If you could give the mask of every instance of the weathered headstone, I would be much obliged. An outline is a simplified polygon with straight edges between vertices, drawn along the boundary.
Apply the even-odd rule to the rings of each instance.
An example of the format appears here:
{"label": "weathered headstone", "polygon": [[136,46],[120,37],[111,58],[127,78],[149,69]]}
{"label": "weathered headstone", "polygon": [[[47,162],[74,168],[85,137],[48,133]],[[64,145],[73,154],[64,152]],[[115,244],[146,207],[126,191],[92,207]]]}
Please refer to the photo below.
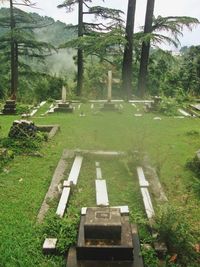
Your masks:
{"label": "weathered headstone", "polygon": [[67,91],[66,93],[66,88],[64,85],[62,88],[62,98],[61,102],[57,104],[58,105],[54,108],[54,112],[58,112],[71,113],[73,112],[73,107],[71,106],[69,100],[67,103],[66,98]]}
{"label": "weathered headstone", "polygon": [[104,103],[104,105],[103,110],[110,111],[116,110],[115,104],[111,102],[113,101],[111,101],[112,99],[112,81],[113,83],[112,75],[112,71],[108,71],[108,75],[107,88],[107,102]]}
{"label": "weathered headstone", "polygon": [[64,85],[62,88],[62,102],[65,103],[66,101],[66,88]]}

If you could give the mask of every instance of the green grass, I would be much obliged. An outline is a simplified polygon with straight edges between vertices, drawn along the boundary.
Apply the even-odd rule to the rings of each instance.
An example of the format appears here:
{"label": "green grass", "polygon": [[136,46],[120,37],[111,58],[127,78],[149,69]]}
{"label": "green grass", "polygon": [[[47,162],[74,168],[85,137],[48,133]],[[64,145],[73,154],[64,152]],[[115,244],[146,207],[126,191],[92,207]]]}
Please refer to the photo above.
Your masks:
{"label": "green grass", "polygon": [[[192,229],[196,231],[200,230],[200,197],[192,190],[193,174],[185,169],[185,164],[188,159],[193,157],[195,152],[200,148],[200,135],[189,135],[190,130],[200,132],[200,119],[176,119],[172,117],[165,117],[161,116],[162,120],[152,120],[157,115],[151,114],[146,114],[142,117],[135,117],[134,113],[142,112],[142,108],[139,112],[130,105],[126,104],[122,113],[109,112],[92,114],[89,104],[82,104],[80,110],[76,109],[73,114],[53,114],[33,119],[36,124],[60,124],[61,130],[50,142],[44,143],[40,152],[44,157],[17,156],[5,167],[9,172],[1,172],[0,180],[0,266],[4,267],[27,266],[65,266],[62,257],[46,257],[42,255],[41,248],[44,237],[42,226],[36,225],[36,217],[51,180],[54,171],[64,148],[71,149],[79,149],[127,151],[146,151],[153,166],[158,170],[160,179],[170,203],[183,209]],[[131,219],[138,216],[145,218],[136,175],[134,169],[134,162],[132,168],[127,168],[127,159],[120,158],[115,160],[99,157],[86,156],[84,158],[78,185],[70,200],[71,205],[76,205],[79,209],[83,206],[95,206],[95,198],[94,184],[95,176],[95,161],[100,161],[103,177],[107,182],[110,205],[129,205],[132,213]],[[0,123],[1,128],[0,137],[6,137],[13,120],[20,118],[16,116],[0,116]],[[55,200],[50,213],[54,213],[57,204]],[[86,117],[79,117],[80,112],[84,112]],[[98,111],[99,105],[95,104],[95,111]],[[42,113],[38,111],[37,115]],[[44,110],[48,107],[44,106]]]}

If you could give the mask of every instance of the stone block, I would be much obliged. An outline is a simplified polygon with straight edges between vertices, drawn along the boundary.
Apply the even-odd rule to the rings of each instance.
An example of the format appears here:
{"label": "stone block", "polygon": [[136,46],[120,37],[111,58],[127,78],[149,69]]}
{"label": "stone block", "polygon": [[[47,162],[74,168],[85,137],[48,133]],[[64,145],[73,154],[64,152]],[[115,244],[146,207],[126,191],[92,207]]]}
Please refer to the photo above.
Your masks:
{"label": "stone block", "polygon": [[86,214],[84,228],[85,239],[98,239],[109,240],[121,240],[121,229],[122,227],[121,222],[121,218],[120,209],[110,208],[88,208]]}

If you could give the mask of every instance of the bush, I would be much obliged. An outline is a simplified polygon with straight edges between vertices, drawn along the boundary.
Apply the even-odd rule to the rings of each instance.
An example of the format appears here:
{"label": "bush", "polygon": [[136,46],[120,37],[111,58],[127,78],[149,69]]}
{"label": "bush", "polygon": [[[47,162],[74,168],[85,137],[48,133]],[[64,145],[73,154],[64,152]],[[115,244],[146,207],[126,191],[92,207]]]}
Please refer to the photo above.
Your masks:
{"label": "bush", "polygon": [[190,230],[190,223],[186,219],[182,210],[171,206],[165,206],[160,212],[156,219],[156,228],[159,234],[160,240],[165,242],[168,248],[169,253],[177,254],[177,263],[182,267],[194,266],[193,267],[197,266],[197,258],[198,256],[194,249],[193,244],[195,244],[195,239]]}
{"label": "bush", "polygon": [[198,176],[196,177],[200,177],[200,161],[198,157],[197,158],[197,154],[192,160],[188,160],[185,165],[187,169],[188,169],[193,172]]}
{"label": "bush", "polygon": [[0,170],[2,169],[5,164],[14,158],[14,154],[12,150],[9,150],[4,148],[0,148]]}
{"label": "bush", "polygon": [[160,103],[157,108],[157,112],[161,113],[168,116],[172,116],[177,115],[178,111],[177,111],[179,106],[175,98],[167,97],[169,98],[165,97],[164,97]]}
{"label": "bush", "polygon": [[49,215],[44,223],[44,226],[42,230],[44,234],[44,236],[53,237],[58,239],[58,243],[57,246],[59,253],[66,253],[68,249],[72,246],[76,244],[77,239],[79,222],[80,218],[80,212],[77,208],[69,207],[67,211],[67,216],[61,219],[61,218],[56,215]]}

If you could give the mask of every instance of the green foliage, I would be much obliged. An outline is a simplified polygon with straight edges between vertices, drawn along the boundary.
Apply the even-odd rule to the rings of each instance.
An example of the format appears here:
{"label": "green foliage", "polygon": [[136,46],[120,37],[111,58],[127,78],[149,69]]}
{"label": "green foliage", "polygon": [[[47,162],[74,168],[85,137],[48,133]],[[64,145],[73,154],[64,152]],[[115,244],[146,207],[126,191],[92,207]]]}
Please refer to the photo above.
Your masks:
{"label": "green foliage", "polygon": [[41,148],[42,142],[43,141],[46,139],[45,134],[41,133],[38,132],[35,137],[31,138],[32,137],[16,138],[12,138],[8,137],[2,138],[0,140],[0,147],[6,148],[11,150],[16,154],[21,154],[33,152]]}
{"label": "green foliage", "polygon": [[16,113],[19,114],[25,114],[23,113],[28,114],[29,113],[32,106],[25,104],[18,103],[16,107]]}
{"label": "green foliage", "polygon": [[195,233],[192,234],[190,230],[190,224],[185,217],[182,209],[174,207],[170,205],[166,205],[168,206],[162,207],[156,219],[156,228],[159,234],[159,239],[165,242],[167,246],[170,253],[176,253],[178,256],[177,260],[181,267],[187,267],[192,261],[196,267],[198,256],[194,249],[195,239]]}
{"label": "green foliage", "polygon": [[179,106],[175,98],[168,97],[167,99],[167,97],[163,97],[162,100],[157,107],[156,111],[159,113],[169,116],[172,116],[177,115],[177,111]]}
{"label": "green foliage", "polygon": [[200,177],[200,161],[197,155],[191,160],[189,160],[187,161],[185,166],[187,166],[185,167],[195,173],[197,177]]}
{"label": "green foliage", "polygon": [[61,219],[61,218],[55,215],[52,216],[51,213],[45,221],[42,231],[43,231],[44,235],[53,237],[58,238],[58,242],[57,247],[59,252],[63,254],[65,254],[70,247],[76,244],[77,239],[78,229],[80,218],[80,210],[74,207],[69,207],[67,211],[67,216]]}
{"label": "green foliage", "polygon": [[2,170],[3,166],[14,158],[14,154],[12,150],[10,150],[3,148],[0,147],[0,171]]}
{"label": "green foliage", "polygon": [[145,263],[145,267],[153,267],[158,266],[159,261],[158,260],[155,250],[150,246],[147,247],[143,246],[142,247],[142,255]]}

